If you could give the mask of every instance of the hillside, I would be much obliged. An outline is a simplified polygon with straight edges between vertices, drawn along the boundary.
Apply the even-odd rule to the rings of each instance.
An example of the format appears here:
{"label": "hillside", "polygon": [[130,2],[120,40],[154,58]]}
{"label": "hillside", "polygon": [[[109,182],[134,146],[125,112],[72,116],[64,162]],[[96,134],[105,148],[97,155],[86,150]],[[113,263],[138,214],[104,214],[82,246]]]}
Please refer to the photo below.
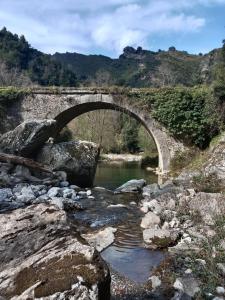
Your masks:
{"label": "hillside", "polygon": [[[75,74],[71,71],[67,69],[59,62],[53,59],[51,55],[47,55],[31,47],[26,40],[24,36],[19,37],[19,36],[10,32],[4,27],[0,32],[0,85],[16,85],[14,78],[22,75],[23,73],[23,78],[28,78],[31,84],[48,85],[54,85],[75,86],[77,82]],[[24,85],[24,82],[21,82],[21,85]],[[9,78],[6,80],[4,79]]]}
{"label": "hillside", "polygon": [[210,83],[212,80],[212,75],[215,64],[218,62],[220,49],[216,49],[205,55],[200,54],[195,56],[184,51],[177,51],[174,47],[170,47],[168,51],[161,51],[155,52],[144,50],[140,47],[136,49],[130,47],[126,47],[122,55],[117,59],[112,59],[108,57],[100,55],[84,55],[76,53],[63,53],[65,54],[56,53],[53,57],[76,74],[79,81],[84,85],[117,85],[137,87],[153,87],[182,85],[189,86],[204,83]]}
{"label": "hillside", "polygon": [[192,86],[203,83],[211,83],[214,66],[219,60],[220,49],[216,49],[207,54],[192,55],[184,51],[179,51],[172,47],[167,51],[160,50],[156,52],[144,50],[140,47],[136,49],[127,46],[117,60],[101,55],[86,55],[75,53],[56,53],[53,55],[48,55],[31,47],[24,36],[19,36],[10,32],[4,27],[0,32],[0,85],[15,85],[15,78],[22,74],[19,86],[24,84],[25,78],[30,84],[64,86],[75,86],[79,85],[88,86],[105,86],[114,85],[136,87],[154,87],[184,85],[185,86]]}

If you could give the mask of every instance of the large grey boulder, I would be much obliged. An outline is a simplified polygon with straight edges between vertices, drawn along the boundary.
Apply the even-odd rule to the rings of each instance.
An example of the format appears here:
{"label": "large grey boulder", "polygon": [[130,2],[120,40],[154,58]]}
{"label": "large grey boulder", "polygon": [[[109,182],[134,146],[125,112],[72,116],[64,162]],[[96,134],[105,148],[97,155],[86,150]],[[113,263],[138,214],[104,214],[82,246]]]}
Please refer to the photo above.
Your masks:
{"label": "large grey boulder", "polygon": [[70,226],[64,211],[58,209],[52,205],[41,204],[37,205],[32,205],[22,209],[15,210],[9,214],[2,214],[0,220],[0,228],[2,229],[0,233],[0,299],[18,299],[22,300],[29,299],[80,299],[91,300],[93,299],[106,300],[110,299],[110,277],[108,268],[95,249],[86,243]]}
{"label": "large grey boulder", "polygon": [[91,142],[83,141],[71,141],[69,142],[64,142],[56,144],[46,144],[38,154],[36,159],[40,162],[51,167],[55,171],[64,171],[67,173],[68,179],[71,183],[75,184],[81,187],[87,187],[92,186],[96,170],[99,153],[99,147],[95,144]]}
{"label": "large grey boulder", "polygon": [[49,139],[49,137],[53,136],[56,122],[55,120],[35,120],[31,121],[27,121],[19,125],[15,129],[4,134],[0,138],[0,151],[11,154],[22,155],[20,156],[29,157],[34,156],[35,152]]}
{"label": "large grey boulder", "polygon": [[143,179],[138,179],[140,180],[134,179],[132,180],[130,180],[122,185],[123,186],[118,187],[115,191],[115,193],[126,193],[141,192],[143,187],[146,185],[146,181]]}

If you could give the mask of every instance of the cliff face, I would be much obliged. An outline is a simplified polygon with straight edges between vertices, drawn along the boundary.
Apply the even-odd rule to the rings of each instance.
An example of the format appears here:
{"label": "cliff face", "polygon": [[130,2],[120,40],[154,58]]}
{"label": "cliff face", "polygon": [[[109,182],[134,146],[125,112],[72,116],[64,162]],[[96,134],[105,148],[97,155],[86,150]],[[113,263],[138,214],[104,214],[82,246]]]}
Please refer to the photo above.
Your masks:
{"label": "cliff face", "polygon": [[130,47],[126,47],[118,59],[113,59],[99,55],[83,55],[76,53],[67,53],[63,54],[57,53],[52,57],[61,63],[64,67],[68,68],[76,74],[80,82],[85,85],[122,85],[136,87],[157,87],[170,85],[174,86],[180,84],[187,86],[191,86],[202,83],[211,83],[213,71],[215,65],[219,60],[220,49],[216,49],[207,54],[192,55],[184,51],[177,51],[174,47],[170,47],[168,51],[164,51],[160,50],[156,52],[144,50],[140,47],[136,49]]}

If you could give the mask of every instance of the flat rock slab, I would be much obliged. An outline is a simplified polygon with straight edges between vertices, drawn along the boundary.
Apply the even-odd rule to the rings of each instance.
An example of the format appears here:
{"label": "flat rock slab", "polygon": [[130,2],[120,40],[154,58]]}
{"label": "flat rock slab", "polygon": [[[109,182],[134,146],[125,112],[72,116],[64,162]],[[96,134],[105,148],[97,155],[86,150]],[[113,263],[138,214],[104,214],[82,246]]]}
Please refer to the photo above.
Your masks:
{"label": "flat rock slab", "polygon": [[87,244],[76,232],[69,223],[65,212],[52,205],[42,204],[38,204],[22,209],[18,209],[8,214],[2,214],[0,220],[0,296],[4,299],[38,299],[36,298],[48,299],[66,299],[71,296],[74,299],[96,299],[105,300],[110,299],[110,277],[108,269],[104,262],[94,248]]}

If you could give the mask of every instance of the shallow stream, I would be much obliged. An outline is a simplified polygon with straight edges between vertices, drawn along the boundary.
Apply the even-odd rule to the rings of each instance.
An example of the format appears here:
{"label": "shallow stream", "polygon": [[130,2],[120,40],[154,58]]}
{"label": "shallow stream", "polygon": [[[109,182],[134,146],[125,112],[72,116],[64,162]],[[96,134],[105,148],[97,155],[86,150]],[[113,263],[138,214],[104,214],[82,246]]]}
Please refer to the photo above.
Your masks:
{"label": "shallow stream", "polygon": [[[115,194],[111,191],[131,179],[139,179],[144,178],[149,184],[157,181],[157,176],[152,172],[147,171],[140,168],[138,163],[100,163],[96,172],[95,185],[106,189],[97,188],[93,189],[93,195],[96,200],[88,199],[80,200],[86,209],[75,214],[74,216],[75,220],[79,225],[81,232],[86,232],[110,226],[117,228],[114,244],[103,250],[101,254],[105,261],[117,272],[131,280],[137,283],[145,283],[150,276],[152,268],[157,266],[165,258],[165,254],[161,251],[152,251],[144,248],[142,236],[142,231],[140,225],[143,214],[137,206],[142,197],[137,194]],[[114,207],[118,204],[122,204],[125,207]],[[113,207],[108,206],[113,205]]]}

